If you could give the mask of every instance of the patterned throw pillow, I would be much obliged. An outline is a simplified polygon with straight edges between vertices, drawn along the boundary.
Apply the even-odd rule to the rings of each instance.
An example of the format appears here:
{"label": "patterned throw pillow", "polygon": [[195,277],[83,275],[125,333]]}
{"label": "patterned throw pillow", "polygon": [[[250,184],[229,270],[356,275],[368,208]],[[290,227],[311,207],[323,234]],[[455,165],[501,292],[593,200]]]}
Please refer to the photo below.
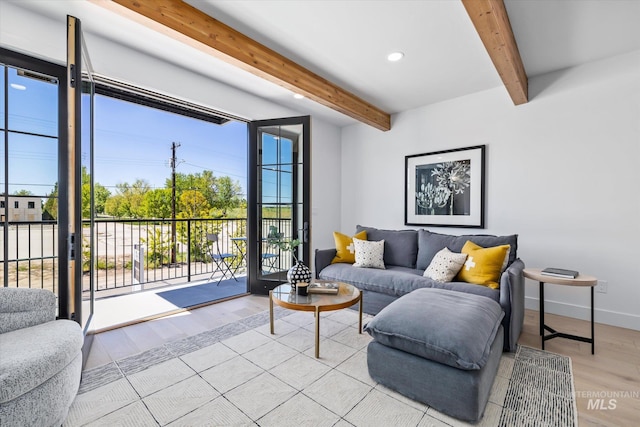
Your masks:
{"label": "patterned throw pillow", "polygon": [[352,265],[355,267],[372,268],[385,269],[384,260],[384,240],[376,241],[369,241],[353,238],[355,249],[355,263]]}
{"label": "patterned throw pillow", "polygon": [[367,239],[367,231],[361,231],[352,237],[338,232],[333,232],[336,248],[336,254],[331,263],[349,263],[353,264],[355,261],[355,247],[353,241],[353,237],[363,240]]}
{"label": "patterned throw pillow", "polygon": [[467,254],[457,253],[452,252],[446,247],[436,253],[436,254],[428,267],[425,271],[423,275],[424,276],[440,282],[449,282],[457,275],[467,258]]}
{"label": "patterned throw pillow", "polygon": [[461,252],[468,255],[467,259],[457,276],[456,280],[482,285],[494,289],[499,289],[500,276],[505,257],[507,257],[510,249],[510,245],[506,245],[484,248],[468,240],[463,247]]}

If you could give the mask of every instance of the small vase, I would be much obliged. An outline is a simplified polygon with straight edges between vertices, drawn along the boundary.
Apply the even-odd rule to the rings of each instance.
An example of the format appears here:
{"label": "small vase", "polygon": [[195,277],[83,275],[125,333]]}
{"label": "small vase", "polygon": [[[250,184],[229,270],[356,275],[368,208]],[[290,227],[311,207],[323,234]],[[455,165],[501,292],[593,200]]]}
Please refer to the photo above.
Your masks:
{"label": "small vase", "polygon": [[287,279],[290,284],[292,289],[295,289],[297,283],[305,282],[308,283],[311,281],[311,271],[307,266],[302,263],[298,261],[295,265],[290,268],[287,273]]}

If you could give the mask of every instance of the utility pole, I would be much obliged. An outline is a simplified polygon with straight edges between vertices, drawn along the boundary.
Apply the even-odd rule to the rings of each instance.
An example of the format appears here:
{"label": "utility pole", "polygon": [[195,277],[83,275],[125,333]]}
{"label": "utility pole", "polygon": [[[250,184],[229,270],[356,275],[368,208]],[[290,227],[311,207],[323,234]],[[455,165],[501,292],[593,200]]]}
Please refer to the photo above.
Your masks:
{"label": "utility pole", "polygon": [[172,148],[171,146],[172,154],[171,160],[172,180],[172,207],[171,238],[171,249],[170,262],[172,265],[176,264],[176,197],[176,149],[181,145],[180,143],[172,142]]}

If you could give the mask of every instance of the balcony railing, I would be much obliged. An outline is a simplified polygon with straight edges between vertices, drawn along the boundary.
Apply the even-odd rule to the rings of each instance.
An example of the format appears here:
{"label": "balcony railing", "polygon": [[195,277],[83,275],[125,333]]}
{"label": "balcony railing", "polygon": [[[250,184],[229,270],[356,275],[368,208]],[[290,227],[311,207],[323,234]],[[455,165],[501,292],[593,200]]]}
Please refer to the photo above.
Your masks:
{"label": "balcony railing", "polygon": [[[91,233],[89,221],[83,222],[82,252],[83,290],[89,291],[92,277],[95,292],[107,294],[111,291],[143,283],[161,285],[178,281],[187,282],[216,270],[209,254],[206,234],[214,233],[219,235],[220,251],[237,255],[231,262],[234,269],[241,274],[246,268],[246,240],[232,239],[246,236],[247,224],[244,218],[230,219],[194,219],[158,220],[154,219],[94,220],[93,253],[91,257]],[[6,261],[0,252],[0,277],[4,277],[4,267],[8,268],[8,280],[6,287],[33,287],[50,289],[56,292],[58,256],[57,239],[58,233],[57,224],[52,221],[34,222],[9,222]],[[269,226],[274,226],[285,236],[291,236],[291,221],[284,219],[264,219],[263,230],[269,230]],[[290,261],[281,257],[275,269],[284,271],[290,267]],[[271,252],[278,249],[270,248]]]}
{"label": "balcony railing", "polygon": [[10,222],[7,229],[7,238],[4,242],[4,233],[0,234],[1,247],[6,249],[6,256],[4,250],[0,250],[0,280],[4,281],[5,273],[5,267],[8,271],[8,279],[4,286],[18,287],[41,288],[49,289],[57,293],[58,247],[57,248],[58,230],[56,221],[25,221],[23,222]]}

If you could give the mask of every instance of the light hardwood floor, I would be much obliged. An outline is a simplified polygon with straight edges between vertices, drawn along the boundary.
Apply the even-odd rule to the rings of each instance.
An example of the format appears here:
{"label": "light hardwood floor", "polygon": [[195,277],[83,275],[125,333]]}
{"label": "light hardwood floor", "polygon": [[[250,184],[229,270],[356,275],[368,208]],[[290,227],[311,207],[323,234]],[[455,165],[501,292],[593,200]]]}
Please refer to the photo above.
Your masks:
{"label": "light hardwood floor", "polygon": [[[574,376],[579,423],[582,426],[631,426],[640,425],[640,332],[596,323],[596,355],[591,355],[590,344],[558,338],[545,342],[546,350],[571,357]],[[168,342],[199,333],[268,309],[268,298],[264,296],[247,296],[183,313],[96,334],[84,369],[96,367],[127,356],[133,355]],[[588,322],[546,313],[544,322],[562,332],[586,336],[590,334]],[[526,310],[524,329],[519,344],[541,349],[538,311]]]}

